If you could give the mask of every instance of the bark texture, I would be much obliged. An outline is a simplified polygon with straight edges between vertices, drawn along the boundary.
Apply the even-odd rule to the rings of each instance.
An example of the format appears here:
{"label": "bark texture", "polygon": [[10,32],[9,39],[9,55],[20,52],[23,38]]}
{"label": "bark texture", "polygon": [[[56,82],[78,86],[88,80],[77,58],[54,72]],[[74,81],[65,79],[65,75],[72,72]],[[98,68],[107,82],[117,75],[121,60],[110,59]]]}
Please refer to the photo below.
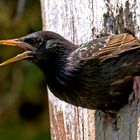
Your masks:
{"label": "bark texture", "polygon": [[[140,35],[140,1],[138,0],[135,1],[131,0],[128,1],[126,0],[71,0],[41,0],[42,15],[43,23],[43,30],[49,30],[54,31],[60,34],[69,40],[77,44],[83,43],[88,41],[99,36],[110,34],[122,33],[128,30],[134,33],[139,39]],[[139,100],[135,99],[131,105],[128,104],[119,111],[113,120],[110,121],[108,117],[102,112],[93,110],[85,109],[79,107],[77,108],[58,99],[48,90],[50,115],[50,119],[52,140],[133,140],[140,139],[140,107]],[[140,81],[139,77],[135,78],[134,87],[135,94],[139,97],[140,91]],[[115,129],[110,122],[114,122],[116,129]],[[134,106],[137,100],[138,105]]]}

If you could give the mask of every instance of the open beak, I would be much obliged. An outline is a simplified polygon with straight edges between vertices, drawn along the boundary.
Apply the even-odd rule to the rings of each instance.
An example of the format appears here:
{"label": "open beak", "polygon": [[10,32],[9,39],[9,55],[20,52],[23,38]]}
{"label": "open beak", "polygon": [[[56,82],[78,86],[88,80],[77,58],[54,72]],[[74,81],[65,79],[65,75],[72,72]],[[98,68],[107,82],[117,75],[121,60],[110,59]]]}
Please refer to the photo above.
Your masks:
{"label": "open beak", "polygon": [[8,40],[1,40],[0,43],[1,44],[13,46],[16,46],[24,49],[25,51],[23,53],[19,54],[16,56],[0,64],[0,66],[6,65],[10,63],[14,62],[28,58],[34,57],[33,56],[33,51],[36,49],[34,48],[29,44],[19,40],[20,39],[10,39]]}

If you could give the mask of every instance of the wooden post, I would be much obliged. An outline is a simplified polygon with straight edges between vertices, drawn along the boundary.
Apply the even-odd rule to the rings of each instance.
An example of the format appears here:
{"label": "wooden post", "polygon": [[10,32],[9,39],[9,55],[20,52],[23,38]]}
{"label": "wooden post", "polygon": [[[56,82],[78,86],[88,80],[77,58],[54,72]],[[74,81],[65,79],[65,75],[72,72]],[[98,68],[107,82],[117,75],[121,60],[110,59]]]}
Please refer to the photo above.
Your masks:
{"label": "wooden post", "polygon": [[[136,37],[140,37],[140,1],[114,0],[108,1],[110,0],[41,0],[42,15],[43,23],[43,30],[50,30],[56,32],[60,34],[69,40],[77,44],[83,43],[88,41],[100,34],[103,35],[107,33],[112,34],[120,33],[125,31],[125,29],[130,30],[135,33]],[[79,107],[77,108],[58,99],[48,90],[49,102],[50,116],[51,132],[52,140],[133,140],[140,139],[140,117],[139,119],[140,111],[140,103],[134,110],[132,105],[127,105],[120,110],[117,114],[116,119],[116,125],[119,130],[115,130],[112,126],[101,111],[97,111],[86,109]],[[134,85],[135,93],[136,94],[140,93],[139,88],[140,88],[139,83],[139,78],[136,78]]]}

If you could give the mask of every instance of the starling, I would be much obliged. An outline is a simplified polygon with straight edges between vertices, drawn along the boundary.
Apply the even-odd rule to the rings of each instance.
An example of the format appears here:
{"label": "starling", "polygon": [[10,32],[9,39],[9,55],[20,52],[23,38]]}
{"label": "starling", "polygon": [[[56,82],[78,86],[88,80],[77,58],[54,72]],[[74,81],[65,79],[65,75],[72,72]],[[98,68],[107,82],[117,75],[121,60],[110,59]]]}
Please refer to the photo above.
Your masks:
{"label": "starling", "polygon": [[129,95],[133,90],[133,78],[140,75],[140,44],[138,40],[132,35],[127,33],[116,35],[107,36],[99,38],[80,45],[76,45],[70,42],[58,34],[48,31],[38,31],[20,38],[15,39],[3,40],[0,41],[0,44],[4,44],[13,46],[17,46],[22,48],[26,51],[0,64],[2,66],[23,59],[31,61],[40,68],[40,69],[44,74],[46,78],[47,84],[52,93],[58,98],[76,106],[80,106],[85,108],[94,109],[100,109],[104,111],[108,110],[112,110],[117,111],[124,105],[128,102]]}

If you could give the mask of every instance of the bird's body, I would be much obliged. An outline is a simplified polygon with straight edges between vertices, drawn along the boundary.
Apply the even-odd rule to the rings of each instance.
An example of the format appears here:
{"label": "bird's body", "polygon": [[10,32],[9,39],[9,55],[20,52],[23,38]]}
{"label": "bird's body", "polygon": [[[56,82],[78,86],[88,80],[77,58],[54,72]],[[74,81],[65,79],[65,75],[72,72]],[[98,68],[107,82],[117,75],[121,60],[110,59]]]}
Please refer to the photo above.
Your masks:
{"label": "bird's body", "polygon": [[92,109],[111,110],[117,110],[125,104],[128,100],[129,95],[133,89],[133,80],[134,76],[140,75],[140,44],[135,37],[130,34],[124,34],[108,36],[93,40],[87,43],[80,45],[75,45],[65,39],[59,35],[52,32],[45,31],[41,31],[26,36],[20,39],[20,40],[29,44],[34,48],[37,48],[34,50],[32,50],[32,57],[28,58],[34,62],[41,70],[45,75],[48,86],[54,95],[58,97],[58,98],[74,105]]}

